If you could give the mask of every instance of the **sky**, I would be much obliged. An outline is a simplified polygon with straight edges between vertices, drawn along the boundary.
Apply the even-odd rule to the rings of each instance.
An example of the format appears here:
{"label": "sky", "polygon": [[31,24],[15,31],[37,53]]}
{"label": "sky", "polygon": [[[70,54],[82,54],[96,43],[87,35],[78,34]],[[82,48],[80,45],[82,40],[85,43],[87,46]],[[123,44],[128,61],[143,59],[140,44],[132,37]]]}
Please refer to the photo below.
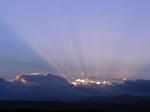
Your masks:
{"label": "sky", "polygon": [[91,77],[108,78],[116,78],[121,77],[150,79],[150,49],[150,20],[150,0],[1,0],[0,3],[0,76],[7,78],[13,77],[17,73],[47,72],[55,73],[65,77],[72,78],[79,77],[83,75]]}

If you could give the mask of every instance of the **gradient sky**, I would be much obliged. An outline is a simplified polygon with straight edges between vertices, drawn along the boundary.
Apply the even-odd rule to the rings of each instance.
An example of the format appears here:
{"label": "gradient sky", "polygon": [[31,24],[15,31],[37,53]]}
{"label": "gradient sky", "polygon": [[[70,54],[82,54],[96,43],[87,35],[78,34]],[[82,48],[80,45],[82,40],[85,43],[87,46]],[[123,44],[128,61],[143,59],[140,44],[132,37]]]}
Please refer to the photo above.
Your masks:
{"label": "gradient sky", "polygon": [[42,72],[48,72],[48,71],[62,75],[66,77],[72,77],[80,76],[84,73],[90,76],[97,76],[100,78],[112,78],[121,77],[150,79],[150,49],[150,1],[148,0],[1,0],[0,4],[0,75],[8,78],[14,76],[12,75],[17,73]]}

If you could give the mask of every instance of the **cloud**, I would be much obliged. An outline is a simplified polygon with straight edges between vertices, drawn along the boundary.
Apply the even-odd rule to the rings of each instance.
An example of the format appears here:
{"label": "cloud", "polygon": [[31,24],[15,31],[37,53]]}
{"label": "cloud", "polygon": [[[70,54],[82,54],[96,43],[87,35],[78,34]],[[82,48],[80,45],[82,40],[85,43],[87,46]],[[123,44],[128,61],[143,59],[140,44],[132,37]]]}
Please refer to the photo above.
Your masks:
{"label": "cloud", "polygon": [[23,85],[30,86],[32,85],[33,86],[48,87],[46,88],[56,87],[54,88],[63,87],[67,87],[69,86],[69,82],[65,79],[59,76],[48,73],[49,74],[44,74],[36,73],[35,75],[35,73],[31,75],[24,75],[24,74],[16,76],[16,77],[13,81],[12,79],[12,83],[19,83]]}

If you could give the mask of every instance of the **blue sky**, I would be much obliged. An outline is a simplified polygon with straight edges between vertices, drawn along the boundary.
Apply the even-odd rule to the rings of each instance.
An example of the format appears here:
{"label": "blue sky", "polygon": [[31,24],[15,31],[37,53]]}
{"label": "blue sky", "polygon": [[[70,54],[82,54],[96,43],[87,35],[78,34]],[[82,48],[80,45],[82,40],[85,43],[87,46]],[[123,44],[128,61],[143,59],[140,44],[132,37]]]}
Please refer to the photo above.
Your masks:
{"label": "blue sky", "polygon": [[150,73],[148,70],[150,62],[150,22],[150,0],[21,0],[0,0],[0,53],[0,72],[9,75],[2,75],[6,77],[12,77],[11,73],[34,72],[46,72],[48,71],[56,73],[69,77],[79,76],[83,73],[86,73],[91,76],[96,76],[103,78],[123,76],[131,78],[150,78],[148,74]]}

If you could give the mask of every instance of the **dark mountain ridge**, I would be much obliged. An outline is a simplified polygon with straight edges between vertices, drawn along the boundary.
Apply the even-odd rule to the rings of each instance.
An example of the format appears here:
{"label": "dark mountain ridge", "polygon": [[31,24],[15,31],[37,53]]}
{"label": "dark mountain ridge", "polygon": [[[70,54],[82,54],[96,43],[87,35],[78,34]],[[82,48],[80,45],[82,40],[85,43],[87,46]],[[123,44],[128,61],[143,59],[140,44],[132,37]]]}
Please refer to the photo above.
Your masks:
{"label": "dark mountain ridge", "polygon": [[[69,83],[65,78],[52,74],[48,73],[49,74],[24,75],[26,74],[24,74],[16,76],[16,78],[12,80],[7,81],[1,78],[0,81],[0,100],[16,100],[35,101],[78,101],[90,98],[94,99],[97,97],[103,96],[105,98],[104,96],[108,97],[109,96],[118,96],[122,95],[137,96],[150,96],[150,81],[148,80],[127,80],[122,83],[117,84],[117,82],[112,86],[106,86],[100,87],[97,85],[93,87],[89,86],[73,86],[75,85]],[[96,99],[100,99],[98,98],[96,98]]]}

